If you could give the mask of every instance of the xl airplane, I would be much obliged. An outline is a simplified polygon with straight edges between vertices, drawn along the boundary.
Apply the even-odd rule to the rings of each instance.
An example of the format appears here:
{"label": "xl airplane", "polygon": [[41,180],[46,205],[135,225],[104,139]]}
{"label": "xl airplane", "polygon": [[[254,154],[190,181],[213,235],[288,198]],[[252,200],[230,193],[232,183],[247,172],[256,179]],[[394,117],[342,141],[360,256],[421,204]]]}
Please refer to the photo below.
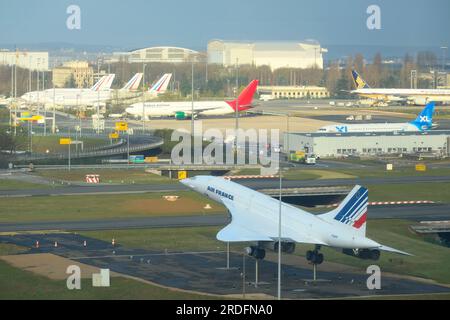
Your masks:
{"label": "xl airplane", "polygon": [[424,105],[431,101],[438,102],[450,102],[450,90],[446,89],[397,89],[371,88],[354,69],[352,72],[352,76],[356,89],[350,92],[359,96],[373,100],[375,105],[378,102],[382,102],[405,101],[411,104],[420,105]]}
{"label": "xl airplane", "polygon": [[433,126],[432,120],[434,111],[435,103],[431,102],[425,106],[425,107],[414,121],[409,122],[405,123],[385,123],[363,124],[339,124],[326,126],[319,129],[318,128],[318,132],[327,133],[340,133],[383,132],[423,132],[431,129]]}
{"label": "xl airplane", "polygon": [[[194,104],[194,116],[200,115],[204,116],[221,115],[225,115],[235,113],[236,111],[244,111],[250,109],[252,106],[253,96],[256,91],[258,84],[258,80],[253,80],[242,92],[236,100],[230,101],[196,101]],[[174,117],[177,119],[182,120],[192,116],[192,102],[188,101],[184,101],[180,102],[155,102],[135,103],[125,110],[127,113],[135,117],[142,117],[143,112],[146,118],[151,117]]]}
{"label": "xl airplane", "polygon": [[[281,221],[281,250],[286,253],[294,253],[296,243],[309,244],[315,245],[315,250],[309,250],[306,254],[307,260],[315,264],[323,263],[324,257],[319,251],[322,246],[331,247],[340,250],[345,254],[363,259],[379,260],[380,251],[384,251],[408,255],[408,253],[386,246],[366,237],[366,229],[368,198],[368,189],[357,185],[352,190],[336,209],[324,214],[316,215],[282,202]],[[279,234],[279,200],[253,190],[231,181],[219,177],[207,176],[198,176],[180,181],[186,186],[224,205],[232,216],[232,222],[217,234],[217,240],[225,242],[256,242],[255,246],[248,247],[247,251],[250,255],[258,259],[263,259],[267,248],[277,251]]]}

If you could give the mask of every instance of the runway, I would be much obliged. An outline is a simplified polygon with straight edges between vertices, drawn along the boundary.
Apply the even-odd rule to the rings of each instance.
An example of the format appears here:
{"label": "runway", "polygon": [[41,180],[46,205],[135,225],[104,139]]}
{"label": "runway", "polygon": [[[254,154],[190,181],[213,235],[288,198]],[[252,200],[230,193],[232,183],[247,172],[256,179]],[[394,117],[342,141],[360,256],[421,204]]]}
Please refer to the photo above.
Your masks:
{"label": "runway", "polygon": [[[223,214],[205,215],[201,214],[189,216],[152,217],[119,219],[93,220],[71,221],[59,222],[61,221],[36,222],[14,223],[0,224],[0,232],[52,231],[50,230],[69,231],[84,231],[107,230],[132,229],[162,228],[185,227],[214,226],[224,226],[229,223],[229,218],[225,211]],[[415,221],[430,220],[450,220],[450,204],[429,204],[427,205],[403,205],[375,206],[369,207],[369,220],[382,219],[403,219]]]}
{"label": "runway", "polygon": [[[165,192],[186,191],[190,190],[181,184],[167,184],[161,185],[151,184],[136,184],[134,185],[105,185],[83,186],[75,185],[43,189],[15,190],[6,190],[0,191],[0,197],[15,197],[46,196],[81,195],[142,193],[151,192]],[[406,177],[382,178],[333,179],[309,180],[283,180],[283,188],[319,187],[344,186],[359,184],[362,185],[399,184],[437,182],[450,182],[450,176],[408,176]],[[247,179],[245,180],[236,180],[236,182],[256,190],[278,188],[279,184],[278,179]]]}

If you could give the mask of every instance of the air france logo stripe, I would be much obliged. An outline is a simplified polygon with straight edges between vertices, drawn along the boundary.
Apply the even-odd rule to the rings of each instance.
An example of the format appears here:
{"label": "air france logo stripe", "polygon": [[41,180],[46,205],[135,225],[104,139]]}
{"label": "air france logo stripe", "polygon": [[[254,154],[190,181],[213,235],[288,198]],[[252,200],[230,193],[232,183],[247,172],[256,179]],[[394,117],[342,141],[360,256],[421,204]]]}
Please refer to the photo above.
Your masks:
{"label": "air france logo stripe", "polygon": [[335,220],[348,225],[352,225],[354,227],[359,229],[364,223],[366,219],[367,215],[368,193],[368,189],[362,187],[358,189],[352,197],[339,212],[335,217]]}

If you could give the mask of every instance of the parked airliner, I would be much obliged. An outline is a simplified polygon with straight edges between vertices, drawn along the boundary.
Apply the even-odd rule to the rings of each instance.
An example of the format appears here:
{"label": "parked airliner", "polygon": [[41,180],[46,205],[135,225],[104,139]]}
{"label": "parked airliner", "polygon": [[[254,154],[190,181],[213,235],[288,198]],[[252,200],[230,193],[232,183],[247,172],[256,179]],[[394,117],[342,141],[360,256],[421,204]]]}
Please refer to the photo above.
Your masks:
{"label": "parked airliner", "polygon": [[362,124],[338,124],[325,126],[317,130],[318,132],[325,133],[352,133],[393,132],[423,132],[431,129],[433,126],[432,122],[435,104],[434,102],[429,102],[415,120],[407,123],[384,123]]}
{"label": "parked airliner", "polygon": [[[258,80],[253,80],[242,92],[236,100],[230,101],[194,101],[194,117],[199,115],[204,116],[210,116],[225,115],[235,113],[236,109],[240,112],[250,109],[252,106],[253,97],[258,85]],[[127,113],[137,118],[142,117],[143,112],[146,118],[153,117],[175,117],[176,119],[183,120],[192,115],[192,102],[188,101],[182,101],[180,102],[146,102],[143,104],[142,102],[136,103],[125,109]]]}

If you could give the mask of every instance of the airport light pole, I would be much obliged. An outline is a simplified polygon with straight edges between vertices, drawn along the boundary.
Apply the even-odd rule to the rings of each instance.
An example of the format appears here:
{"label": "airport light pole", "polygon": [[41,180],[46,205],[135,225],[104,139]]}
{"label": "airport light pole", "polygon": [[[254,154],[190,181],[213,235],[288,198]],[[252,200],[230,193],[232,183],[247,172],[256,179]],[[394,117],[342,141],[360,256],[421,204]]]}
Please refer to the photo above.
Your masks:
{"label": "airport light pole", "polygon": [[145,64],[143,64],[143,78],[142,95],[142,129],[143,135],[145,132],[145,70],[147,65]]}
{"label": "airport light pole", "polygon": [[[97,93],[97,128],[97,135],[101,134],[100,133],[100,108],[100,91],[98,88]],[[99,75],[100,63],[100,59],[98,59],[97,62],[97,78]]]}
{"label": "airport light pole", "polygon": [[[47,121],[46,114],[46,95],[44,95],[44,101],[43,105],[44,113],[44,136],[46,136],[47,130],[46,119]],[[43,85],[42,87],[44,93],[45,91],[45,71],[42,72],[43,76]]]}
{"label": "airport light pole", "polygon": [[279,206],[278,237],[278,277],[277,292],[277,296],[278,300],[281,300],[281,234],[282,212],[282,176],[281,163],[279,159]]}
{"label": "airport light pole", "polygon": [[442,49],[443,52],[441,53],[443,54],[442,59],[442,71],[445,72],[446,60],[446,52],[448,48],[447,46],[443,46],[439,49]]}
{"label": "airport light pole", "polygon": [[286,131],[287,129],[286,136],[286,149],[285,151],[288,158],[289,159],[290,146],[289,145],[289,135],[290,129],[289,125],[290,115],[291,114],[287,113],[287,118]]}
{"label": "airport light pole", "polygon": [[194,59],[192,56],[191,65],[191,136],[194,137]]}
{"label": "airport light pole", "polygon": [[[56,130],[56,113],[55,108],[56,110],[55,97],[55,93],[54,76],[52,72],[52,77],[53,95],[53,104],[52,127],[52,133],[54,134]],[[53,68],[55,68],[56,64],[56,60],[53,65]]]}
{"label": "airport light pole", "polygon": [[[236,156],[237,154],[237,150],[238,144],[237,146],[238,141],[239,117],[239,110],[238,112],[239,104],[239,100],[238,102],[239,94],[239,75],[238,62],[238,58],[236,58],[236,93],[235,112],[235,138]],[[236,163],[237,165],[237,160]]]}
{"label": "airport light pole", "polygon": [[244,250],[243,257],[243,268],[242,277],[243,281],[242,285],[243,295],[243,299],[245,299],[246,295],[245,297],[246,292],[245,288],[246,276],[246,253]]}

